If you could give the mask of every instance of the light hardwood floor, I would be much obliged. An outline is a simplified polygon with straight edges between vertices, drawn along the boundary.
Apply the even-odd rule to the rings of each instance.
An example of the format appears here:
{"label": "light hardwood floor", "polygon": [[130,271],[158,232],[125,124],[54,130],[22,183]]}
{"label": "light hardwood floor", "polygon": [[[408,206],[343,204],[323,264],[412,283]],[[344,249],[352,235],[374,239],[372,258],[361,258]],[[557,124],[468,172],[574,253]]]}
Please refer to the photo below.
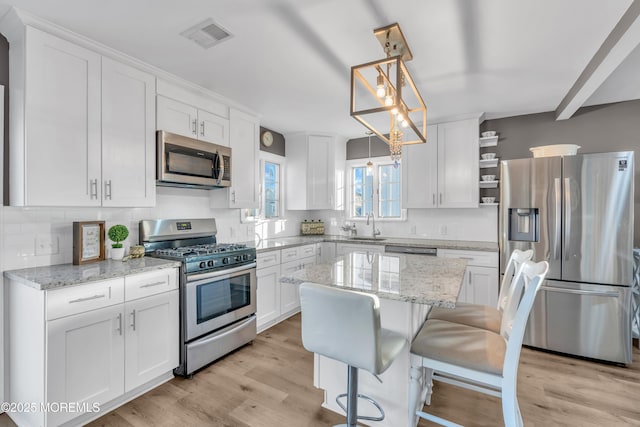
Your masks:
{"label": "light hardwood floor", "polygon": [[[344,417],[321,408],[322,392],[312,386],[313,356],[302,348],[300,337],[300,316],[297,315],[259,335],[252,345],[246,346],[196,374],[191,380],[176,378],[93,422],[90,426],[202,426],[247,427],[330,426],[344,421]],[[519,373],[518,392],[521,409],[526,426],[607,426],[640,425],[640,351],[634,348],[634,363],[628,368],[619,367],[555,355],[523,348]],[[500,400],[436,382],[432,404],[426,410],[467,426],[502,426]],[[0,418],[0,427],[13,425],[4,413]],[[419,427],[434,425],[422,420]]]}

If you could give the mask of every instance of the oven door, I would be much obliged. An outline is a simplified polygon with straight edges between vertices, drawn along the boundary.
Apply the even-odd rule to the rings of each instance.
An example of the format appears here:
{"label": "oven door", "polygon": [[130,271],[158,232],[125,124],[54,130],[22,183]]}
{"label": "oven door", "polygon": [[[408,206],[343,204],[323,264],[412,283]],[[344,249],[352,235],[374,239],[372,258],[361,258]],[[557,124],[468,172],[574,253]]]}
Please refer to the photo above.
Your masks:
{"label": "oven door", "polygon": [[187,276],[184,315],[186,323],[186,342],[228,325],[238,320],[246,317],[256,312],[256,263],[251,264],[216,272],[199,274]]}

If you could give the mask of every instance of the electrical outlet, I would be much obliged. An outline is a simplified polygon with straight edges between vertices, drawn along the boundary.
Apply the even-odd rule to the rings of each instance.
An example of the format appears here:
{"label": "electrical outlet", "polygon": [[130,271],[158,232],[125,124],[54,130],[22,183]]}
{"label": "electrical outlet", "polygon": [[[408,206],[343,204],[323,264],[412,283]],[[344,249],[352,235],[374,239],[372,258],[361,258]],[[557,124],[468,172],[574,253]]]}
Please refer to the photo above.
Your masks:
{"label": "electrical outlet", "polygon": [[58,236],[44,235],[37,235],[35,239],[35,255],[51,255],[59,253],[59,243]]}
{"label": "electrical outlet", "polygon": [[440,228],[440,235],[444,236],[447,235],[447,227],[446,225],[442,225]]}

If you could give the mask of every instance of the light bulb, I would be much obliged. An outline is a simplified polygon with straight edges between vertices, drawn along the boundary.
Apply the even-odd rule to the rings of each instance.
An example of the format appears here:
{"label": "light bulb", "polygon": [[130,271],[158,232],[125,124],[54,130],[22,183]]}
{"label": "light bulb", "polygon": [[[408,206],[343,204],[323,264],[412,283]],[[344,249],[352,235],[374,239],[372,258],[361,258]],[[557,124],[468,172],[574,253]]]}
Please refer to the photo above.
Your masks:
{"label": "light bulb", "polygon": [[399,112],[396,117],[397,117],[397,120],[402,122],[406,120],[404,120],[404,115],[400,112]]}
{"label": "light bulb", "polygon": [[373,164],[370,160],[366,165],[366,171],[367,175],[371,175],[373,171]]}
{"label": "light bulb", "polygon": [[398,109],[399,108],[395,107],[391,110],[391,112],[393,115],[397,115],[398,113]]}
{"label": "light bulb", "polygon": [[403,120],[401,124],[401,126],[405,128],[408,127],[408,122],[407,120]]}
{"label": "light bulb", "polygon": [[377,78],[377,82],[376,83],[377,89],[376,94],[379,98],[383,98],[385,96],[386,92],[385,88],[384,81],[382,74],[379,74]]}
{"label": "light bulb", "polygon": [[393,105],[393,100],[391,96],[389,95],[387,95],[384,100],[385,106],[389,106]]}

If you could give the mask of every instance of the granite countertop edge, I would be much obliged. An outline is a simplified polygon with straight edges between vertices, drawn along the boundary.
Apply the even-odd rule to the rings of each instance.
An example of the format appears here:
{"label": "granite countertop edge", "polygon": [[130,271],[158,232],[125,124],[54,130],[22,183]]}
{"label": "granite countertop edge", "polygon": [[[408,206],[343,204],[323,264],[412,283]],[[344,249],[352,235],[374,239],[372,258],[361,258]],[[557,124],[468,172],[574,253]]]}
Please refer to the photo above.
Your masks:
{"label": "granite countertop edge", "polygon": [[138,259],[132,259],[127,262],[107,260],[95,263],[79,265],[67,264],[62,264],[4,271],[3,277],[38,290],[51,290],[122,277],[133,274],[180,266],[181,262],[148,257]]}
{"label": "granite countertop edge", "polygon": [[250,242],[248,244],[256,247],[257,253],[262,253],[322,242],[386,246],[389,245],[399,245],[411,247],[463,250],[486,252],[498,252],[499,248],[497,242],[475,241],[447,240],[384,237],[379,240],[357,240],[342,236],[329,235],[315,236],[293,236],[287,237],[266,239],[258,244]]}

